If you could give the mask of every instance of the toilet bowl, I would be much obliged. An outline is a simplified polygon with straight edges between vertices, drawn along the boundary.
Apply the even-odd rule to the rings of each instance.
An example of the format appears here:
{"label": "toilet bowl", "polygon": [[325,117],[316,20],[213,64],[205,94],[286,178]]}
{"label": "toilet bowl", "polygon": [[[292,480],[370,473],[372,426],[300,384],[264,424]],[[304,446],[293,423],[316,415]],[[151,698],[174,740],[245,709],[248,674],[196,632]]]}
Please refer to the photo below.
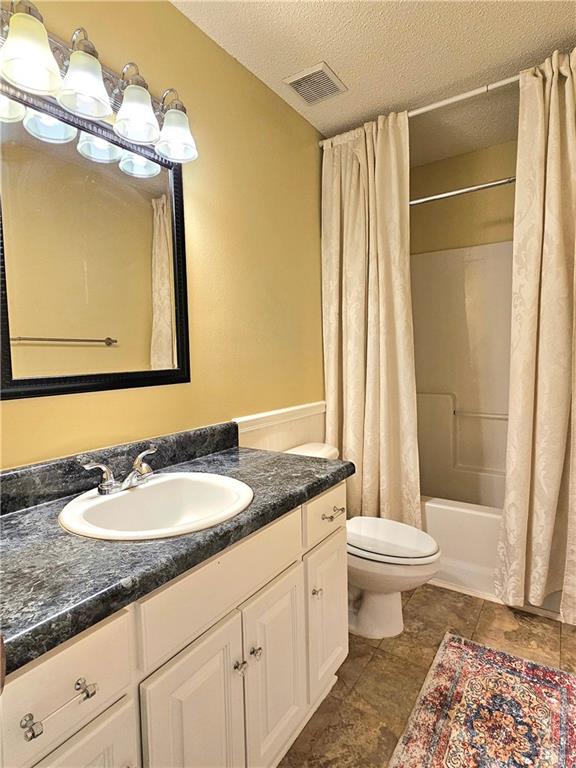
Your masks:
{"label": "toilet bowl", "polygon": [[355,517],[347,520],[347,538],[349,589],[349,628],[352,633],[368,638],[376,639],[398,635],[403,631],[402,592],[411,590],[429,581],[438,572],[441,553],[435,540],[426,533],[414,527],[394,521],[381,518]]}
{"label": "toilet bowl", "polygon": [[[412,526],[383,518],[355,517],[347,521],[348,578],[349,584],[349,628],[351,633],[372,639],[379,639],[400,634],[403,630],[402,592],[411,590],[429,581],[438,571],[441,552],[436,541],[428,534]],[[338,458],[338,451],[335,447],[322,443],[309,443],[291,448],[287,453],[331,459]]]}

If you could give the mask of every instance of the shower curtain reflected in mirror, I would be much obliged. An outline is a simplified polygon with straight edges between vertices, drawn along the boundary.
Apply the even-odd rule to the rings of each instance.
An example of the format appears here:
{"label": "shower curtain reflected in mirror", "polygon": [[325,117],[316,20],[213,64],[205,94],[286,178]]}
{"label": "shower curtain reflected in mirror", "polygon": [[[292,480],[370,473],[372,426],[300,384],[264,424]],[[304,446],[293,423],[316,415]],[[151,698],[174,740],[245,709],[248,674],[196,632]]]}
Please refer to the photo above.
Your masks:
{"label": "shower curtain reflected in mirror", "polygon": [[152,199],[153,217],[152,278],[152,327],[150,351],[150,366],[152,370],[172,369],[176,366],[174,298],[173,278],[172,228],[170,207],[166,195]]}

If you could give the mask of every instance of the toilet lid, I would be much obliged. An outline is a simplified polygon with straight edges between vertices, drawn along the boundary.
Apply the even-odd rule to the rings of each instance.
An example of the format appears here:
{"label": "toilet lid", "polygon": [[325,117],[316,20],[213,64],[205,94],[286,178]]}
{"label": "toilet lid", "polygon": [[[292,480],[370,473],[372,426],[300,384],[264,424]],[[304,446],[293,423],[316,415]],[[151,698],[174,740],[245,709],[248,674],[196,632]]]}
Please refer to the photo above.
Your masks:
{"label": "toilet lid", "polygon": [[383,518],[361,517],[355,517],[347,520],[347,542],[357,551],[376,554],[394,558],[403,559],[426,558],[437,553],[439,549],[437,542],[428,534],[412,526]]}

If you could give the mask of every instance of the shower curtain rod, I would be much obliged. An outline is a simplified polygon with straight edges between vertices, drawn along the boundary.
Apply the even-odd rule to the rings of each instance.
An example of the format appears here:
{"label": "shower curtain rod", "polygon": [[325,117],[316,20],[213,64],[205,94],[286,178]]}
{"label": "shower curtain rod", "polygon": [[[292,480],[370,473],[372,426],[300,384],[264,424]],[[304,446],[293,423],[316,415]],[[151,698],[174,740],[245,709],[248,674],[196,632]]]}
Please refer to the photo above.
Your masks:
{"label": "shower curtain rod", "polygon": [[[435,102],[425,106],[408,111],[408,117],[410,118],[453,104],[472,98],[479,95],[487,94],[502,87],[515,83],[519,81],[519,74],[505,79],[481,86],[477,88],[464,93]],[[330,137],[319,142],[320,146],[324,146],[325,143],[331,141]]]}
{"label": "shower curtain rod", "polygon": [[515,76],[491,83],[461,94],[409,111],[407,116],[410,118],[462,101],[467,100],[476,96],[489,93],[494,90],[501,88],[519,81],[519,75]]}
{"label": "shower curtain rod", "polygon": [[420,205],[420,204],[453,197],[484,189],[487,189],[504,185],[515,183],[516,177],[512,176],[497,180],[472,186],[417,199],[409,201],[410,206]]}

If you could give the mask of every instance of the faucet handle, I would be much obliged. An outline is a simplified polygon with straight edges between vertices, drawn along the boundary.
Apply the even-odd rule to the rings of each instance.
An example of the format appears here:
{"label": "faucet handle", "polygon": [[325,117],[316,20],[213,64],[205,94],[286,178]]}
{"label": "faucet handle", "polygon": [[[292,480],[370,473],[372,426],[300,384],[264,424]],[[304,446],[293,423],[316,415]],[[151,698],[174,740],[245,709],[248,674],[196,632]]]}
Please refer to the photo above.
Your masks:
{"label": "faucet handle", "polygon": [[139,473],[144,475],[152,473],[153,469],[145,462],[142,460],[147,456],[156,453],[157,447],[152,443],[148,448],[140,453],[136,458],[133,463],[133,469]]}
{"label": "faucet handle", "polygon": [[114,477],[113,472],[108,466],[102,463],[94,462],[83,463],[83,459],[78,456],[78,461],[85,470],[90,471],[96,469],[100,469],[102,472],[102,479],[98,486],[98,493],[105,494],[111,492],[117,484]]}

